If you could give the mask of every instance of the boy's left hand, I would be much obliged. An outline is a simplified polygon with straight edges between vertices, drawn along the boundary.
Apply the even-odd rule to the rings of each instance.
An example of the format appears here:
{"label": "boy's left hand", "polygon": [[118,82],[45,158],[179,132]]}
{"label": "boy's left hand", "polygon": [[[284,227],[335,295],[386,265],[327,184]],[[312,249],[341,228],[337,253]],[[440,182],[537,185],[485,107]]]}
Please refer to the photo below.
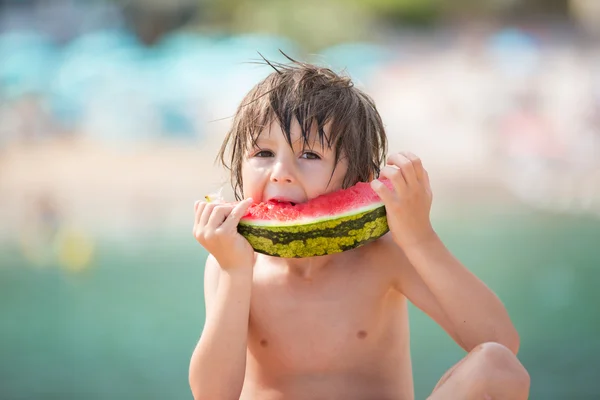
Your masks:
{"label": "boy's left hand", "polygon": [[436,236],[430,220],[430,212],[432,201],[432,194],[428,174],[424,168],[420,159],[414,154],[407,152],[401,152],[389,156],[386,166],[382,168],[380,175],[389,179],[394,187],[393,191],[376,179],[371,182],[371,186],[384,202],[386,209],[389,228],[396,243],[403,248],[416,245],[430,240]]}

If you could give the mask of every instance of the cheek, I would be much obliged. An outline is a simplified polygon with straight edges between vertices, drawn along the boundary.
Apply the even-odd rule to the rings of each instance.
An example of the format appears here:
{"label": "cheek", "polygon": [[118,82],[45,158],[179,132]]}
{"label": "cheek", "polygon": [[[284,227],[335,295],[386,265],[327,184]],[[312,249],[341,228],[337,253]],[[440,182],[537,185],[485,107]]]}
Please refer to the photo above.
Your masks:
{"label": "cheek", "polygon": [[[347,166],[344,162],[340,161],[334,170],[333,164],[329,165],[322,165],[319,169],[319,171],[311,171],[310,178],[312,185],[306,185],[313,189],[309,196],[311,198],[321,194],[333,192],[342,188],[342,184],[347,172]],[[332,172],[333,170],[333,176],[331,176]],[[318,180],[315,179],[319,176]]]}
{"label": "cheek", "polygon": [[243,194],[245,198],[250,197],[257,201],[261,201],[262,185],[259,173],[250,166],[242,166],[242,186]]}
{"label": "cheek", "polygon": [[330,186],[332,186],[333,190],[337,190],[342,188],[343,181],[346,176],[348,168],[347,169],[347,164],[345,160],[340,160],[335,168],[331,182]]}

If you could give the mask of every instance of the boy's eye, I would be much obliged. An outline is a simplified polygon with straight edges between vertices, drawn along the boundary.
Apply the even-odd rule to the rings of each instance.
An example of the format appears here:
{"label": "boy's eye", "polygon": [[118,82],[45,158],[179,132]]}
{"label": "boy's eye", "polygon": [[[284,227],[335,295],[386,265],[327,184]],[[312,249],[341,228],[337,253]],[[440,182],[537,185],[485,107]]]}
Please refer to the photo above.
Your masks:
{"label": "boy's eye", "polygon": [[312,159],[316,160],[320,159],[320,156],[315,153],[311,152],[305,152],[302,154],[302,158],[308,159]]}
{"label": "boy's eye", "polygon": [[267,150],[262,150],[256,153],[255,152],[255,157],[269,157],[273,156],[273,153],[271,151]]}

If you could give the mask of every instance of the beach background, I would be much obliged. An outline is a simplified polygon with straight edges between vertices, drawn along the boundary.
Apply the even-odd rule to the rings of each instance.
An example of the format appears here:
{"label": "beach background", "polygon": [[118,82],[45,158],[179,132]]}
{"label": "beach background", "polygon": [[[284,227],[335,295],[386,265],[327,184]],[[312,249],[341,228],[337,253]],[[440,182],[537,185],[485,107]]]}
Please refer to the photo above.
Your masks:
{"label": "beach background", "polygon": [[[284,61],[281,52],[346,73],[375,99],[386,126],[391,151],[409,150],[419,155],[430,173],[434,194],[432,217],[435,228],[453,252],[502,298],[521,335],[520,358],[532,375],[531,399],[600,399],[600,290],[600,91],[600,3],[594,0],[499,1],[375,0],[322,1],[180,0],[81,1],[1,0],[0,15],[0,399],[191,399],[187,378],[189,360],[204,323],[203,270],[206,253],[192,238],[193,203],[220,188],[232,199],[225,171],[215,164],[215,156],[242,95],[271,71],[259,58]],[[417,398],[426,398],[443,372],[465,353],[422,313],[411,306],[412,354]]]}

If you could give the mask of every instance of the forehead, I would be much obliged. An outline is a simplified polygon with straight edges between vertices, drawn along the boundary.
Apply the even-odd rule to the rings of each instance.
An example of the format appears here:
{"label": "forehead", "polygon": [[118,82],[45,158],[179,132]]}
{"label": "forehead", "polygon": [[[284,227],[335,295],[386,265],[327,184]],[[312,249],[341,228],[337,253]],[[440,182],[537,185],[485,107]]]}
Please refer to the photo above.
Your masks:
{"label": "forehead", "polygon": [[320,127],[315,120],[310,125],[306,124],[303,127],[295,117],[287,127],[276,119],[262,129],[258,131],[256,135],[253,139],[254,142],[259,143],[265,141],[275,141],[285,139],[291,145],[301,144],[316,145],[322,145],[330,147],[329,143],[331,123],[327,123]]}

